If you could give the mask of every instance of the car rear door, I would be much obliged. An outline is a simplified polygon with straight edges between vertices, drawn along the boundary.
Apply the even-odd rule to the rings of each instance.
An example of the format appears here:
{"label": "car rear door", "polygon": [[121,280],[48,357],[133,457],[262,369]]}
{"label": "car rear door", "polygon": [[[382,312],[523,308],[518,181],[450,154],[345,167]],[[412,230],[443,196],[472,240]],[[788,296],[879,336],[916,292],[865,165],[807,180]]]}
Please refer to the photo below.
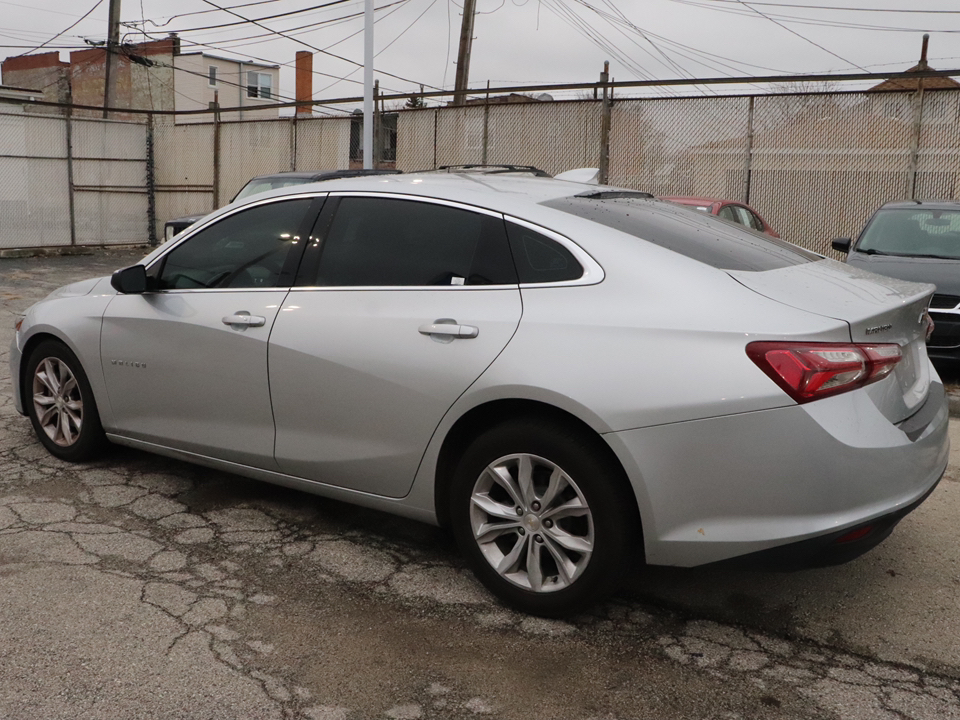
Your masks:
{"label": "car rear door", "polygon": [[269,368],[276,431],[276,459],[283,473],[384,496],[399,497],[407,493],[429,440],[445,412],[495,359],[513,336],[521,317],[521,298],[501,215],[450,203],[381,194],[356,194],[331,198],[320,217],[295,286],[281,307],[270,341]]}

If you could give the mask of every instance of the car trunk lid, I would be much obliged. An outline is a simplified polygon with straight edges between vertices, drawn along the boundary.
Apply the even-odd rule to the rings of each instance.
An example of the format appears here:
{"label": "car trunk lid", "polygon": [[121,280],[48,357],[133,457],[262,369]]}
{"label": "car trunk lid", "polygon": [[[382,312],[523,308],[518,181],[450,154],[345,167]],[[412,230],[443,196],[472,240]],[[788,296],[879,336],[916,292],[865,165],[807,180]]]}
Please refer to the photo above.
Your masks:
{"label": "car trunk lid", "polygon": [[925,313],[934,289],[934,285],[914,283],[877,275],[828,259],[763,272],[729,271],[731,276],[746,287],[764,296],[792,307],[847,322],[852,342],[868,344],[898,343],[904,355],[890,378],[866,388],[877,406],[891,422],[901,422],[919,409],[926,397],[931,379],[925,344],[926,323]]}

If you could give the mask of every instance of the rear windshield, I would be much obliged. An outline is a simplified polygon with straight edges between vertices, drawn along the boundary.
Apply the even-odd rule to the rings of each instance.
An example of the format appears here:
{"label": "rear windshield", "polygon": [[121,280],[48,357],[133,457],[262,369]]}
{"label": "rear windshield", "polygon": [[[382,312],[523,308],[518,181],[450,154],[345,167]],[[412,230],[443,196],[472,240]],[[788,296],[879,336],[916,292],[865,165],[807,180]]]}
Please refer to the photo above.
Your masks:
{"label": "rear windshield", "polygon": [[616,198],[608,199],[574,196],[543,202],[545,206],[566,212],[634,236],[722,270],[751,271],[766,271],[823,259],[821,256],[781,240],[757,233],[693,209],[651,199],[631,198]]}
{"label": "rear windshield", "polygon": [[878,211],[861,236],[856,247],[857,251],[871,254],[916,256],[951,259],[960,259],[960,211],[944,209],[899,208]]}

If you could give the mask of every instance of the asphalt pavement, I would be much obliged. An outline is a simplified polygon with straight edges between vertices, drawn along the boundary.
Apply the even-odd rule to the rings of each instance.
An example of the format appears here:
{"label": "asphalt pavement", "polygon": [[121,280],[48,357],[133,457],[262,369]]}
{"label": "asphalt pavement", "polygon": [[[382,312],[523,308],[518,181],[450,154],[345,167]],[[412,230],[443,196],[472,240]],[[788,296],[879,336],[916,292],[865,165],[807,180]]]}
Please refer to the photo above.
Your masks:
{"label": "asphalt pavement", "polygon": [[15,314],[59,285],[136,262],[141,252],[110,251],[79,257],[0,258],[0,686],[0,720],[134,718],[302,718],[312,720],[472,718],[599,720],[841,718],[853,720],[960,719],[960,444],[960,420],[951,420],[952,464],[936,492],[876,550],[844,566],[786,574],[722,570],[649,568],[625,578],[626,590],[605,604],[566,621],[546,621],[505,610],[472,579],[446,532],[425,525],[119,447],[94,464],[70,465],[48,456],[12,405],[7,355]]}

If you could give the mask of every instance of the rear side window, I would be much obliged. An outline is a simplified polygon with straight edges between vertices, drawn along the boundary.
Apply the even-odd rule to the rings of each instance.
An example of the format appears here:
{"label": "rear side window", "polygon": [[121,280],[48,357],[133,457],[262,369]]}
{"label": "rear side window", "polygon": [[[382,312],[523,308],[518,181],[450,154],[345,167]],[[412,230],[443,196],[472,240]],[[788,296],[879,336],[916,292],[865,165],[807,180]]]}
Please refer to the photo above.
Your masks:
{"label": "rear side window", "polygon": [[635,198],[620,198],[602,199],[573,196],[549,201],[543,204],[631,235],[722,270],[751,271],[772,270],[822,259],[819,255],[778,239],[757,234],[722,221],[711,215],[695,212],[667,202]]}
{"label": "rear side window", "polygon": [[507,222],[507,230],[520,283],[545,283],[575,280],[583,276],[583,269],[581,265],[568,249],[554,240],[518,224]]}
{"label": "rear side window", "polygon": [[316,286],[438,286],[516,284],[517,280],[502,219],[458,208],[424,202],[388,198],[346,197],[341,199],[322,244]]}

